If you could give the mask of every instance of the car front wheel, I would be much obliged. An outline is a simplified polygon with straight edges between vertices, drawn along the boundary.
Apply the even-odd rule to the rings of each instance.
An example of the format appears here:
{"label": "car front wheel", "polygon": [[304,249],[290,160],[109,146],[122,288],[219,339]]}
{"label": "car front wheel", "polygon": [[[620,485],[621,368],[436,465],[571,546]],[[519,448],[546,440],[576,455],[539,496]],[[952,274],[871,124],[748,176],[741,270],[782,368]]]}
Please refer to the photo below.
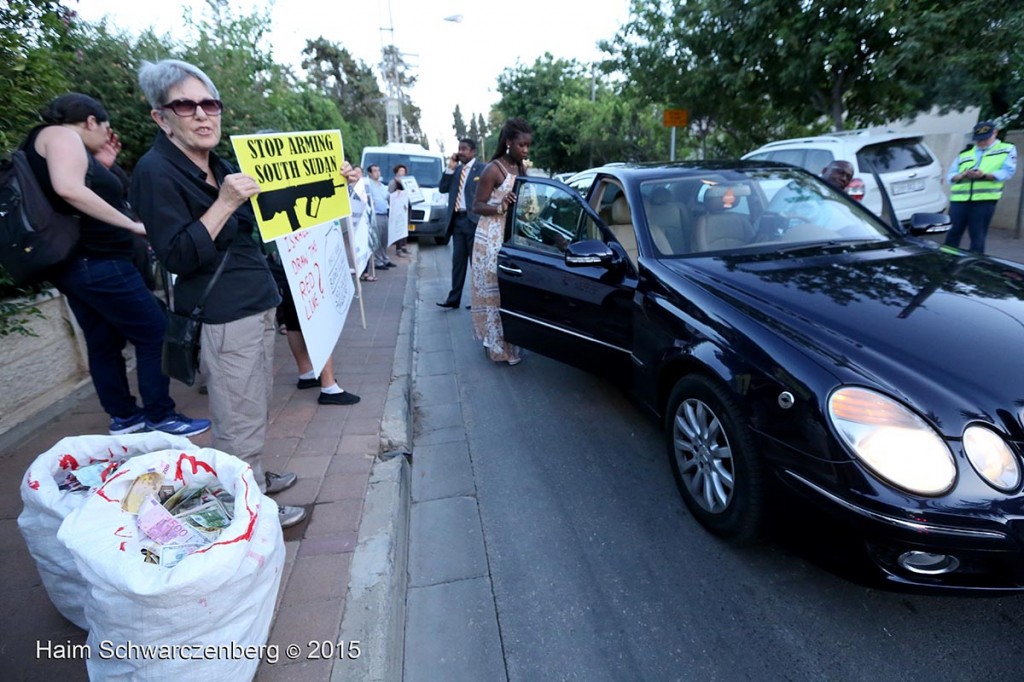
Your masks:
{"label": "car front wheel", "polygon": [[701,376],[689,376],[680,380],[673,389],[669,400],[666,421],[669,459],[677,485],[687,506],[696,519],[711,532],[736,543],[746,543],[756,539],[761,530],[765,497],[762,482],[762,466],[753,446],[753,439],[732,396],[718,383]]}

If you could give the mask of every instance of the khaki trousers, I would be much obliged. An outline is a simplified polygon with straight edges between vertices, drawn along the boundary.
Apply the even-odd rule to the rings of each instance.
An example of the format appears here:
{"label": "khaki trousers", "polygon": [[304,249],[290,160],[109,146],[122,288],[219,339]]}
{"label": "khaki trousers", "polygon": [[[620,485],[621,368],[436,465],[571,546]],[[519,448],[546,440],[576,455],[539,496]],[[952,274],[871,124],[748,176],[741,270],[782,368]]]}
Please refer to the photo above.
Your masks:
{"label": "khaki trousers", "polygon": [[276,339],[275,310],[270,309],[262,313],[224,324],[202,324],[200,364],[207,383],[213,438],[212,447],[238,457],[248,463],[261,490],[265,490],[265,478],[260,456],[264,447],[272,392],[274,343]]}

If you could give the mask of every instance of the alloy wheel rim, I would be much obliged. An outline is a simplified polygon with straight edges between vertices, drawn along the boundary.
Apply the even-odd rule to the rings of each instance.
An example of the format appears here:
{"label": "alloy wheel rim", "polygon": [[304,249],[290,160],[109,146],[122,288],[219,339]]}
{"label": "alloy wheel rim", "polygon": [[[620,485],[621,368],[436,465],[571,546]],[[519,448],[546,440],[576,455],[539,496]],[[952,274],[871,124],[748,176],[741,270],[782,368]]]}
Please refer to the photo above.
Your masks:
{"label": "alloy wheel rim", "polygon": [[680,404],[673,419],[673,450],[680,475],[692,498],[704,511],[715,514],[722,513],[728,508],[733,497],[735,485],[733,459],[730,444],[718,417],[708,405],[697,399],[687,399]]}

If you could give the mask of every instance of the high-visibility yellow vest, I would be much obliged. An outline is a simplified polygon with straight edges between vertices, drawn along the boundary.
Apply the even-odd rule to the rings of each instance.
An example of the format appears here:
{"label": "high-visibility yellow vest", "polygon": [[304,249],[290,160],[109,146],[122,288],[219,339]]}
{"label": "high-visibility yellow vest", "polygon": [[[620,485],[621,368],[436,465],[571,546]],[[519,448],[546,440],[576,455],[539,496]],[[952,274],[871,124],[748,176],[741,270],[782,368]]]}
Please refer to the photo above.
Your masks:
{"label": "high-visibility yellow vest", "polygon": [[[975,180],[965,179],[952,185],[950,200],[954,202],[977,201],[997,201],[1001,196],[1004,183],[996,180]],[[978,168],[982,173],[991,174],[1000,169],[1013,146],[1004,142],[998,141],[984,151]],[[975,167],[975,149],[971,148],[961,153],[958,158],[958,174]]]}

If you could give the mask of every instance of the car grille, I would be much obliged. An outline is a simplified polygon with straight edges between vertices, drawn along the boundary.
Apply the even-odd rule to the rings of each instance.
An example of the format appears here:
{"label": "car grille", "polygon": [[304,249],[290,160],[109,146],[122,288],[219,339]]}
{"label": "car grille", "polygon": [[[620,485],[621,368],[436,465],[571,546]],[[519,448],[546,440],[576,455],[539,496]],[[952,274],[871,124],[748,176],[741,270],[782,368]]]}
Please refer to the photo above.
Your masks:
{"label": "car grille", "polygon": [[410,212],[411,220],[415,221],[419,221],[421,222],[425,220],[426,211],[422,210],[417,210],[415,209]]}

